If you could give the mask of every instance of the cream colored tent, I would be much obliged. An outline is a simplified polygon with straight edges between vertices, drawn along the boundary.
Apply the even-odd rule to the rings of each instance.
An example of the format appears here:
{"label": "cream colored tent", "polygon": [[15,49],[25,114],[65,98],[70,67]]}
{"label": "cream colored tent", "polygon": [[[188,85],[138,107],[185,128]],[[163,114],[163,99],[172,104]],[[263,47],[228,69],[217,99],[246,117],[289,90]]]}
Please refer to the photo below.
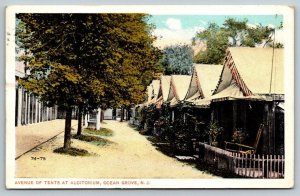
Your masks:
{"label": "cream colored tent", "polygon": [[153,80],[152,82],[147,88],[148,97],[146,105],[152,104],[155,103],[158,97],[158,93],[160,84],[160,81],[158,80]]}
{"label": "cream colored tent", "polygon": [[221,76],[220,77],[219,82],[213,94],[212,98],[213,100],[234,99],[268,99],[270,95],[275,94],[280,95],[284,95],[284,80],[283,49],[277,49],[269,48],[259,48],[239,47],[234,48],[230,48],[227,50],[224,64]]}
{"label": "cream colored tent", "polygon": [[222,69],[222,65],[201,64],[194,64],[191,80],[188,91],[185,98],[186,101],[193,102],[199,99],[209,98],[211,96],[217,85],[217,83],[221,74]]}
{"label": "cream colored tent", "polygon": [[170,86],[171,78],[172,77],[167,75],[163,75],[161,76],[160,77],[160,84],[159,88],[158,97],[156,101],[156,104],[158,108],[160,108],[164,101],[165,102],[166,102],[168,98]]}
{"label": "cream colored tent", "polygon": [[167,101],[171,103],[170,104],[171,106],[175,105],[179,102],[184,100],[185,97],[188,90],[191,78],[191,76],[185,75],[172,75],[171,78],[170,87]]}

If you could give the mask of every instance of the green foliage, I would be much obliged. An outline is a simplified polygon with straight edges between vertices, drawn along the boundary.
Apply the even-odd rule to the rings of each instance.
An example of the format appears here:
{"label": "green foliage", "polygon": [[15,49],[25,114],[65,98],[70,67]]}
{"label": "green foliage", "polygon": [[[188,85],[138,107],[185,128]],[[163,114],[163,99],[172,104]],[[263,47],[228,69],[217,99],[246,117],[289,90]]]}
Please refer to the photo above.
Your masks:
{"label": "green foliage", "polygon": [[156,120],[160,117],[160,110],[155,107],[157,106],[153,105],[151,105],[147,107],[142,107],[139,113],[139,126],[138,128],[142,133],[147,134],[152,134],[154,128],[154,124]]}
{"label": "green foliage", "polygon": [[[151,35],[152,27],[146,23],[148,16],[144,14],[35,14],[21,13],[17,15],[16,39],[17,49],[25,52],[17,59],[25,63],[25,69],[30,71],[30,74],[20,80],[20,85],[39,96],[43,102],[50,106],[56,105],[70,112],[75,107],[79,107],[82,112],[85,113],[99,107],[103,109],[111,107],[129,106],[143,101],[146,87],[152,79],[153,73],[160,69],[157,63],[160,56],[160,51],[151,45],[156,38]],[[70,141],[69,134],[71,127],[71,114],[66,118],[65,131],[65,147],[70,146]]]}
{"label": "green foliage", "polygon": [[160,69],[157,65],[160,54],[159,50],[151,45],[155,39],[151,34],[152,28],[146,22],[148,16],[144,14],[17,14],[18,19],[16,35],[16,42],[19,48],[26,52],[18,59],[26,62],[26,69],[30,69],[30,75],[23,79],[21,83],[24,87],[38,94],[46,103],[67,107],[79,105],[87,106],[85,109],[91,110],[97,107],[107,108],[117,106],[134,104],[143,101],[145,88],[152,78],[153,73]]}
{"label": "green foliage", "polygon": [[57,149],[56,149],[52,152],[56,153],[69,155],[74,156],[88,156],[91,154],[87,153],[89,152],[83,149],[73,148],[64,149],[66,148],[59,148]]}
{"label": "green foliage", "polygon": [[174,46],[169,46],[163,49],[163,56],[160,62],[162,65],[164,69],[164,73],[167,75],[176,74],[182,74],[184,75],[191,74],[193,59],[193,51],[191,47],[187,45],[172,45]]}
{"label": "green foliage", "polygon": [[213,142],[217,142],[217,140],[218,136],[222,134],[223,132],[223,127],[221,127],[217,124],[219,123],[215,121],[212,122],[211,121],[207,127],[207,132],[210,137],[212,141]]}
{"label": "green foliage", "polygon": [[77,139],[83,141],[88,142],[95,145],[100,146],[104,146],[112,143],[111,141],[104,139],[100,137],[88,135],[76,135],[72,137],[75,139]]}
{"label": "green foliage", "polygon": [[[247,24],[248,21],[246,19],[239,21],[233,18],[227,18],[224,23],[222,27],[214,23],[209,24],[208,28],[201,32],[197,33],[195,37],[193,38],[193,42],[200,41],[205,42],[206,46],[206,50],[202,51],[195,55],[193,61],[197,63],[214,64],[218,64],[223,63],[225,52],[228,47],[241,47],[239,46],[255,47],[260,45],[265,46],[271,46],[273,42],[272,37],[274,30],[273,28],[267,26],[259,25],[255,27],[249,27]],[[279,44],[278,47],[282,47],[282,44]]]}
{"label": "green foliage", "polygon": [[232,137],[232,142],[240,143],[240,144],[244,142],[244,141],[248,136],[248,135],[244,129],[240,128],[236,128],[233,132]]}
{"label": "green foliage", "polygon": [[110,129],[106,128],[102,128],[99,130],[88,128],[87,128],[82,131],[85,133],[86,133],[99,136],[113,136],[113,131]]}

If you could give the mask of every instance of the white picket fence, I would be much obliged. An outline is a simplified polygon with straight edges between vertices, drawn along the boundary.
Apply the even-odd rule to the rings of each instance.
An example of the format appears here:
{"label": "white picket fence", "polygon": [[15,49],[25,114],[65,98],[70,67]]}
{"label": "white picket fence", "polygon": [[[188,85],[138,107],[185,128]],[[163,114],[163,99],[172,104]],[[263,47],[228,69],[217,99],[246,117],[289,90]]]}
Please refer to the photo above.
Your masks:
{"label": "white picket fence", "polygon": [[232,157],[234,165],[234,173],[235,173],[241,176],[256,178],[284,178],[284,155],[264,155],[233,153]]}
{"label": "white picket fence", "polygon": [[208,163],[213,164],[220,169],[226,169],[232,172],[241,176],[253,178],[284,178],[284,171],[285,167],[284,163],[285,163],[284,155],[267,155],[249,154],[235,153],[231,152],[212,146],[202,143],[198,142],[194,146],[196,151],[199,152],[199,158]]}

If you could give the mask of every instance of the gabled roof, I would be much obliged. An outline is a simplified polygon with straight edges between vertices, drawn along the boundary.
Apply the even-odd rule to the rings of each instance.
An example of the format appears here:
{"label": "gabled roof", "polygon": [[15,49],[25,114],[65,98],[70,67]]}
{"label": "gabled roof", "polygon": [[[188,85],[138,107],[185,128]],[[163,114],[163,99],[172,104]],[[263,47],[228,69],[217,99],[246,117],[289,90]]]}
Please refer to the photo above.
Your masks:
{"label": "gabled roof", "polygon": [[151,100],[153,89],[151,84],[147,86],[147,102],[149,102]]}
{"label": "gabled roof", "polygon": [[160,82],[159,80],[153,80],[149,86],[147,88],[148,99],[147,100],[148,104],[154,103],[158,97],[159,86]]}
{"label": "gabled roof", "polygon": [[225,89],[231,84],[234,79],[244,96],[250,96],[256,94],[284,94],[284,76],[283,49],[274,49],[274,56],[273,53],[273,48],[260,48],[238,47],[233,48],[229,48],[226,53],[225,61],[221,76],[217,87],[214,93],[215,94],[219,93]]}
{"label": "gabled roof", "polygon": [[154,98],[155,99],[159,98],[158,97],[158,93],[160,85],[160,80],[153,80],[152,83],[152,88],[153,92],[152,90],[152,95]]}
{"label": "gabled roof", "polygon": [[191,78],[191,76],[185,75],[172,75],[171,78],[170,88],[168,98],[167,100],[171,102],[171,105],[173,105],[180,101],[184,100],[186,94],[188,90]]}
{"label": "gabled roof", "polygon": [[171,76],[166,75],[162,75],[160,78],[160,85],[158,95],[158,97],[162,96],[163,100],[163,101],[167,101],[169,93],[171,78]]}
{"label": "gabled roof", "polygon": [[189,88],[187,93],[185,99],[190,101],[193,100],[201,98],[206,98],[210,96],[211,96],[217,85],[222,69],[222,65],[202,64],[194,64],[192,76]]}

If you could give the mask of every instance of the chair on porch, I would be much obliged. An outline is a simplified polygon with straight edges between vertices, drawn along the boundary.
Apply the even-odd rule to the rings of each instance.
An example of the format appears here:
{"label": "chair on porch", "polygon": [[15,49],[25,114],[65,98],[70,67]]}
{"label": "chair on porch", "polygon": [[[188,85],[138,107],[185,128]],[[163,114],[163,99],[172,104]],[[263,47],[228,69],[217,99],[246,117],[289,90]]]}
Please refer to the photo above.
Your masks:
{"label": "chair on porch", "polygon": [[233,152],[236,152],[246,154],[255,154],[260,140],[261,136],[262,133],[264,128],[264,123],[260,124],[256,137],[255,141],[253,145],[254,146],[250,146],[238,143],[231,142],[225,141],[225,150]]}

